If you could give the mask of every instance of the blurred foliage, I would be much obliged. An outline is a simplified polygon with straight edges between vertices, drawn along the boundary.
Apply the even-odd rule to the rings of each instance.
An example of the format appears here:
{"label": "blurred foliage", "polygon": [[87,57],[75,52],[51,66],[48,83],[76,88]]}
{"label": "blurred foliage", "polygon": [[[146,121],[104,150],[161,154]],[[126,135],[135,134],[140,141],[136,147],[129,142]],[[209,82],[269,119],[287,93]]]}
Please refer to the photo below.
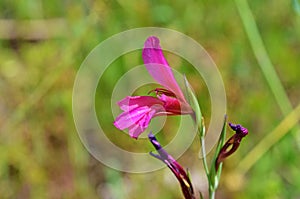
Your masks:
{"label": "blurred foliage", "polygon": [[[165,169],[147,174],[128,174],[119,172],[106,167],[94,159],[83,146],[76,132],[72,116],[72,88],[76,73],[83,60],[94,47],[108,37],[131,28],[150,26],[171,28],[187,34],[200,43],[214,59],[223,77],[228,99],[228,120],[248,127],[250,134],[243,142],[239,150],[224,163],[220,187],[216,198],[271,198],[300,198],[300,170],[299,147],[294,135],[288,134],[276,144],[242,177],[235,168],[238,163],[262,138],[273,130],[283,118],[279,108],[261,72],[243,28],[236,6],[233,1],[190,1],[150,0],[132,1],[126,0],[110,1],[106,0],[96,1],[75,1],[3,0],[0,4],[0,94],[0,198],[10,198],[128,198],[135,199],[146,198],[182,198],[177,183],[169,170]],[[254,0],[249,3],[266,48],[288,96],[294,107],[299,103],[300,95],[300,56],[300,22],[298,1],[264,1]],[[100,81],[104,81],[108,88],[97,92],[96,105],[100,122],[105,128],[111,130],[110,139],[120,146],[129,150],[148,151],[153,149],[143,139],[140,144],[128,138],[112,126],[113,118],[109,108],[111,91],[118,78],[132,66],[143,63],[138,52],[122,57],[113,64]],[[179,62],[175,60],[174,64],[180,72],[184,72],[197,94],[203,115],[208,119],[210,115],[209,94],[201,78],[193,73],[193,69],[183,60]],[[199,143],[196,141],[191,147],[178,161],[189,168],[197,189],[206,192],[204,175],[195,172],[201,169],[201,162],[198,158]],[[170,118],[160,138],[164,144],[169,140],[167,133],[176,127],[177,119]]]}

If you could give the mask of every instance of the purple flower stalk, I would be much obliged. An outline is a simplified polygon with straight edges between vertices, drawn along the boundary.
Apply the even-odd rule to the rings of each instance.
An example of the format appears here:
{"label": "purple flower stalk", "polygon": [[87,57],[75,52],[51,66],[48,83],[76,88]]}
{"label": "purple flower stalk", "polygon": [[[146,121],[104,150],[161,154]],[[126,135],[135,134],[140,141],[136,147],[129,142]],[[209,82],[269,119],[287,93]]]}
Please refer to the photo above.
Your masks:
{"label": "purple flower stalk", "polygon": [[230,128],[236,132],[224,145],[221,149],[215,163],[216,172],[218,170],[220,163],[224,161],[224,159],[225,159],[232,154],[237,150],[241,142],[242,138],[246,136],[248,134],[248,130],[239,124],[235,125],[231,123],[229,123]]}
{"label": "purple flower stalk", "polygon": [[118,102],[118,104],[123,111],[115,120],[114,124],[119,130],[129,129],[129,135],[134,138],[137,139],[140,134],[147,128],[152,118],[164,115],[180,115],[189,114],[193,115],[194,113],[184,96],[174,77],[171,69],[167,61],[164,56],[157,37],[151,36],[145,42],[142,54],[143,60],[147,70],[150,74],[158,83],[165,88],[157,88],[153,90],[156,94],[156,97],[148,96],[128,96]]}
{"label": "purple flower stalk", "polygon": [[152,133],[150,132],[148,136],[149,139],[152,144],[155,148],[159,154],[155,154],[151,152],[150,151],[150,155],[160,160],[166,164],[171,170],[176,177],[180,184],[182,192],[185,198],[186,199],[195,199],[194,192],[191,181],[190,180],[186,172],[178,162],[170,155],[165,151]]}

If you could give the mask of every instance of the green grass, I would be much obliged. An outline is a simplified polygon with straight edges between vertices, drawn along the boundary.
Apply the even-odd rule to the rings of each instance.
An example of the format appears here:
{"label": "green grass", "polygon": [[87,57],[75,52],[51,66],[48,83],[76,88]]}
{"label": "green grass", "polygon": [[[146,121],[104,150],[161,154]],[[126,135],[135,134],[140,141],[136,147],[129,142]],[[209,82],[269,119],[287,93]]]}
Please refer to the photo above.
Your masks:
{"label": "green grass", "polygon": [[[300,40],[300,20],[295,1],[247,1],[243,0],[229,1],[156,1],[152,0],[132,1],[29,1],[5,0],[0,3],[0,145],[0,198],[137,198],[181,198],[180,190],[175,179],[168,169],[146,174],[127,174],[110,169],[94,159],[83,146],[76,132],[72,116],[72,90],[76,73],[84,59],[95,46],[105,39],[117,33],[133,28],[147,26],[154,26],[170,28],[183,32],[202,44],[215,61],[222,75],[226,89],[228,105],[228,121],[242,124],[249,129],[249,135],[243,141],[238,151],[223,164],[223,170],[217,198],[300,198],[300,184],[299,134],[297,130],[299,122],[300,76],[299,64]],[[104,128],[111,131],[110,139],[120,146],[131,151],[152,150],[150,144],[137,149],[135,142],[126,138],[118,140],[118,130],[113,127],[110,106],[111,89],[120,76],[135,64],[143,64],[137,52],[123,56],[112,65],[117,67],[107,71],[102,81],[107,85],[105,89],[98,92],[95,98],[99,119]],[[201,162],[198,158],[198,139],[179,160],[182,165],[189,168],[196,185],[195,190],[206,191],[204,170],[200,173]],[[204,117],[210,116],[209,95],[202,81],[187,64],[187,68],[178,67],[186,74],[198,97]],[[168,121],[166,129],[174,129],[178,121],[172,118]],[[160,137],[165,144],[169,139],[165,131]],[[46,26],[50,29],[47,36],[44,32]],[[294,134],[290,130],[295,127]]]}

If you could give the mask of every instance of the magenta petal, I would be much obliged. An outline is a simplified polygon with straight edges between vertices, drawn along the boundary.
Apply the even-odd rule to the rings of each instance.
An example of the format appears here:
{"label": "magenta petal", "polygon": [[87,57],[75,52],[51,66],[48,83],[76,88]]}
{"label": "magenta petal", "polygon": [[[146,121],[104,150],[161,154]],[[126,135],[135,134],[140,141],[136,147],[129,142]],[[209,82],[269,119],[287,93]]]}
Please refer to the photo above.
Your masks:
{"label": "magenta petal", "polygon": [[145,129],[138,125],[131,125],[133,126],[129,127],[129,133],[130,137],[137,139],[138,137]]}
{"label": "magenta petal", "polygon": [[121,108],[124,112],[119,115],[116,119],[114,123],[114,124],[118,129],[123,130],[127,128],[129,129],[129,133],[131,137],[136,138],[147,128],[151,120],[156,114],[156,113],[160,113],[165,112],[162,101],[156,98],[148,96],[138,96],[134,97],[127,97],[122,100],[118,103]]}
{"label": "magenta petal", "polygon": [[163,102],[157,98],[149,96],[128,96],[118,102],[118,104],[123,111],[128,111],[136,108],[139,107],[147,106],[150,107],[157,104],[163,105]]}
{"label": "magenta petal", "polygon": [[130,127],[129,128],[129,135],[134,138],[138,138],[139,135],[143,132],[144,132],[147,127],[148,127],[151,120],[154,116],[155,112],[155,110],[153,110],[143,116],[138,123],[139,124],[133,125]]}
{"label": "magenta petal", "polygon": [[143,118],[141,118],[140,122],[139,120],[139,125],[134,126],[130,127],[129,128],[129,135],[134,138],[138,138],[138,137],[141,133],[145,131],[146,128],[148,128],[150,122],[152,118],[153,118],[156,111],[154,110],[153,110],[151,111],[147,114],[145,114]]}
{"label": "magenta petal", "polygon": [[151,36],[146,40],[142,54],[143,60],[146,67],[151,76],[160,84],[175,93],[178,98],[183,101],[185,101],[184,95],[183,94],[175,79],[171,69],[167,61],[164,56],[160,46],[159,44],[159,40],[157,37]]}
{"label": "magenta petal", "polygon": [[123,130],[133,125],[138,123],[138,122],[143,116],[149,112],[150,112],[150,108],[148,107],[140,107],[135,109],[134,109],[130,111],[121,113],[116,119],[114,123],[115,126],[119,129]]}
{"label": "magenta petal", "polygon": [[154,109],[152,110],[146,114],[140,119],[139,124],[142,128],[146,129],[148,126],[151,120],[154,116],[157,111],[158,110]]}

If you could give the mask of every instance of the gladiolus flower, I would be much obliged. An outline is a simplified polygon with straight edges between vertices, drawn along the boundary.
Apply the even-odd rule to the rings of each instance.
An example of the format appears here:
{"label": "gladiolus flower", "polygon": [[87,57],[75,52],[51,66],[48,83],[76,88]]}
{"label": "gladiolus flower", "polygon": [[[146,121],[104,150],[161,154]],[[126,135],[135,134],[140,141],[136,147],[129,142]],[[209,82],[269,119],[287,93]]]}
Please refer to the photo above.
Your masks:
{"label": "gladiolus flower", "polygon": [[218,170],[220,163],[224,161],[224,159],[225,159],[232,154],[237,150],[241,142],[242,138],[246,136],[248,134],[248,130],[239,124],[235,125],[231,123],[229,123],[230,128],[236,132],[224,145],[221,149],[215,163],[216,172]]}
{"label": "gladiolus flower", "polygon": [[155,148],[159,154],[155,154],[151,152],[150,151],[150,155],[160,160],[166,164],[170,169],[176,177],[180,184],[181,188],[183,194],[186,199],[195,199],[193,187],[191,182],[186,172],[178,162],[170,155],[165,151],[152,133],[151,132],[148,136],[148,137],[150,141]]}
{"label": "gladiolus flower", "polygon": [[151,35],[145,42],[142,54],[143,60],[147,70],[150,74],[158,83],[165,88],[157,88],[149,92],[155,92],[157,97],[147,96],[128,96],[117,103],[123,111],[115,120],[114,124],[118,129],[123,130],[128,128],[130,136],[137,139],[140,134],[147,128],[152,118],[164,115],[175,115],[194,114],[193,110],[187,102],[182,92],[175,79],[171,69],[164,56],[161,48],[159,44],[159,39]]}

